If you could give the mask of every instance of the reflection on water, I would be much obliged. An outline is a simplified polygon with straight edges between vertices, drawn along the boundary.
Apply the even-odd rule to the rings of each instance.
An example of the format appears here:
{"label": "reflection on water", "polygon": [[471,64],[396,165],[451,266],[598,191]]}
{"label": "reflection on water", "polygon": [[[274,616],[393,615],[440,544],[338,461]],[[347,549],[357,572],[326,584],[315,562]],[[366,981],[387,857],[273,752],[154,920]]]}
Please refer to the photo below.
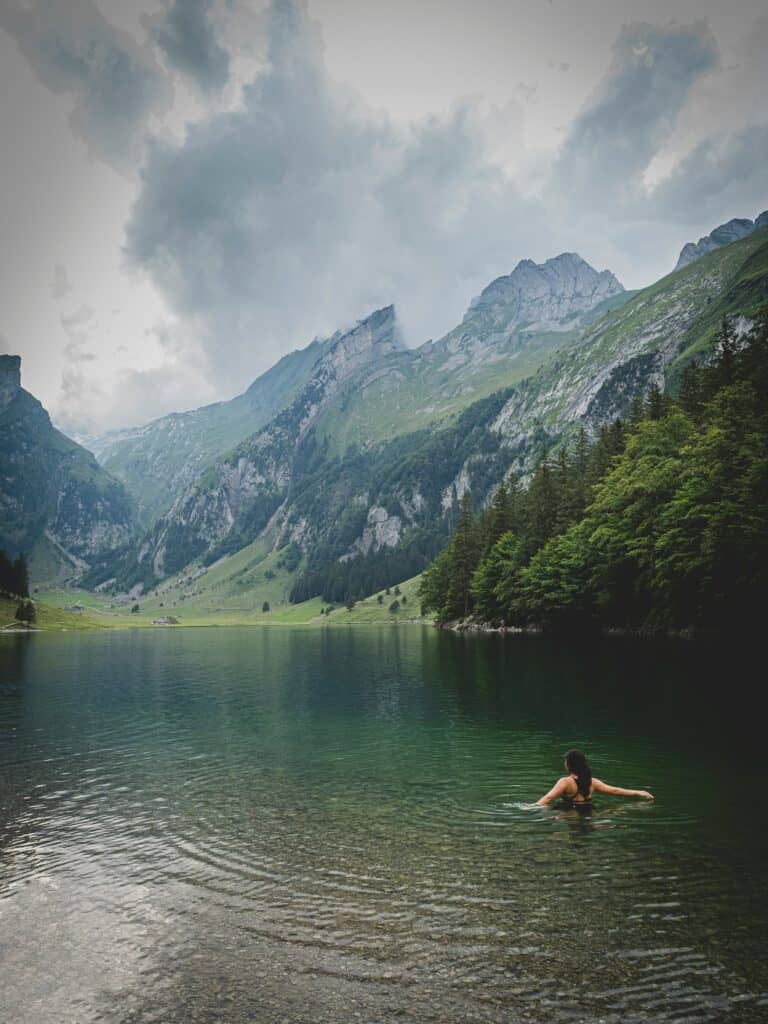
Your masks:
{"label": "reflection on water", "polygon": [[[539,638],[460,637],[417,629],[297,631],[275,629],[175,631],[0,638],[0,1020],[5,1021],[410,1021],[756,1021],[768,1018],[764,951],[766,827],[747,789],[762,758],[758,729],[736,664],[686,645],[654,645],[615,640],[568,648]],[[655,803],[603,798],[590,810],[529,808],[561,772],[562,752],[575,744],[586,749],[600,778],[656,792]]]}

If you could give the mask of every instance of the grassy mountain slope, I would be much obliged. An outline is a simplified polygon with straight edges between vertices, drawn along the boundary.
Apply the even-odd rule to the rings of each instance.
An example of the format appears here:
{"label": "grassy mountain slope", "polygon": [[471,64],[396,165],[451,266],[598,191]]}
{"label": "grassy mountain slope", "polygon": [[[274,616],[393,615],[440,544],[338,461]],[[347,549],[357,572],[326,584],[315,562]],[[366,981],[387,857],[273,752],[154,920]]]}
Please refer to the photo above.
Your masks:
{"label": "grassy mountain slope", "polygon": [[[261,552],[255,547],[224,560],[207,576],[196,579],[194,589],[182,576],[170,579],[161,591],[138,599],[139,611],[131,614],[132,603],[118,605],[108,596],[75,589],[50,589],[39,594],[37,627],[46,630],[77,630],[99,628],[160,628],[154,624],[167,616],[177,620],[172,628],[202,626],[332,626],[400,624],[431,621],[421,615],[418,594],[420,580],[417,576],[399,584],[400,594],[381,592],[381,603],[377,593],[357,602],[350,611],[343,605],[330,606],[319,598],[290,604],[288,594],[295,573],[288,573],[272,587],[264,575],[275,562],[266,555],[251,579],[244,581],[241,574],[245,564],[260,557]],[[0,627],[13,624],[16,603],[0,598]],[[270,611],[262,611],[264,600],[269,601]],[[399,606],[395,611],[389,609],[396,599]],[[83,611],[67,610],[82,604]]]}

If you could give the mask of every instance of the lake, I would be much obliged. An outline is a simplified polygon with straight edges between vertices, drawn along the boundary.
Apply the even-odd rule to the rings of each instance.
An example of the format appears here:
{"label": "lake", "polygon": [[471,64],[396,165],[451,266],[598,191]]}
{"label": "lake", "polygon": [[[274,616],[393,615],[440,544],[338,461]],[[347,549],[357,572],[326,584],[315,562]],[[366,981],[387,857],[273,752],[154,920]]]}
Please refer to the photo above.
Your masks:
{"label": "lake", "polygon": [[[603,637],[577,644],[540,637],[456,636],[424,627],[337,629],[189,629],[0,637],[0,1016],[2,1022],[350,1022],[431,1021],[630,1022],[768,1020],[766,935],[768,829],[762,801],[764,719],[753,704],[756,677],[747,656],[734,649]],[[656,802],[603,796],[589,815],[566,809],[527,809],[562,773],[562,754],[573,744],[585,749],[596,775],[615,784],[654,791]]]}

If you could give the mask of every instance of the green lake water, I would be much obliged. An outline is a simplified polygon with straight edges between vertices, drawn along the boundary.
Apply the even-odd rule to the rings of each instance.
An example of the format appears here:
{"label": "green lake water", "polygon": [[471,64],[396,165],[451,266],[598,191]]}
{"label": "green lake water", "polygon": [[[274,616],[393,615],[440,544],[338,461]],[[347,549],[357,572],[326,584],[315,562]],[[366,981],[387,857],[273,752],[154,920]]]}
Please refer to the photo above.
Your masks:
{"label": "green lake water", "polygon": [[[199,629],[0,637],[0,1022],[11,1024],[114,1022],[313,1022],[471,1021],[636,1024],[654,1021],[720,1021],[739,1024],[768,1020],[768,968],[765,963],[768,874],[762,717],[752,696],[762,683],[746,657],[732,650],[607,638],[577,645],[536,637],[461,636],[408,627],[344,629]],[[590,815],[564,809],[527,809],[562,773],[562,753],[573,744],[586,750],[596,775],[615,784],[654,791],[656,802],[602,797]]]}

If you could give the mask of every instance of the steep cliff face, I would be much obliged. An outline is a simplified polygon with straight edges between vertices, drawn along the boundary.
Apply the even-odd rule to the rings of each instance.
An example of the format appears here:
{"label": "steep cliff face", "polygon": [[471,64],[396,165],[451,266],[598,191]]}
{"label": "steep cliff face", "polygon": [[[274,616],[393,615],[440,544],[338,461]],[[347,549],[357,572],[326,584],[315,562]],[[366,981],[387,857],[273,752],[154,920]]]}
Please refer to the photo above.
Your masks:
{"label": "steep cliff face", "polygon": [[39,401],[20,386],[20,357],[1,356],[0,363],[0,547],[14,553],[23,551],[29,556],[39,544],[47,545],[57,558],[72,571],[80,571],[126,545],[132,536],[134,522],[131,503],[122,485],[99,467],[93,456],[54,428],[47,413]]}
{"label": "steep cliff face", "polygon": [[280,507],[296,475],[301,443],[321,412],[350,377],[374,367],[389,355],[403,350],[394,310],[391,306],[376,312],[347,332],[337,334],[330,340],[307,381],[287,408],[277,415],[265,428],[251,435],[226,456],[216,461],[193,486],[187,488],[141,544],[137,557],[137,575],[145,579],[161,578],[183,567],[194,557],[203,553],[210,556],[235,550],[255,537]]}
{"label": "steep cliff face", "polygon": [[715,249],[739,240],[768,225],[768,210],[760,214],[754,221],[744,218],[735,218],[717,227],[709,234],[700,238],[697,243],[690,242],[685,244],[680,253],[675,269],[679,269],[686,266]]}

